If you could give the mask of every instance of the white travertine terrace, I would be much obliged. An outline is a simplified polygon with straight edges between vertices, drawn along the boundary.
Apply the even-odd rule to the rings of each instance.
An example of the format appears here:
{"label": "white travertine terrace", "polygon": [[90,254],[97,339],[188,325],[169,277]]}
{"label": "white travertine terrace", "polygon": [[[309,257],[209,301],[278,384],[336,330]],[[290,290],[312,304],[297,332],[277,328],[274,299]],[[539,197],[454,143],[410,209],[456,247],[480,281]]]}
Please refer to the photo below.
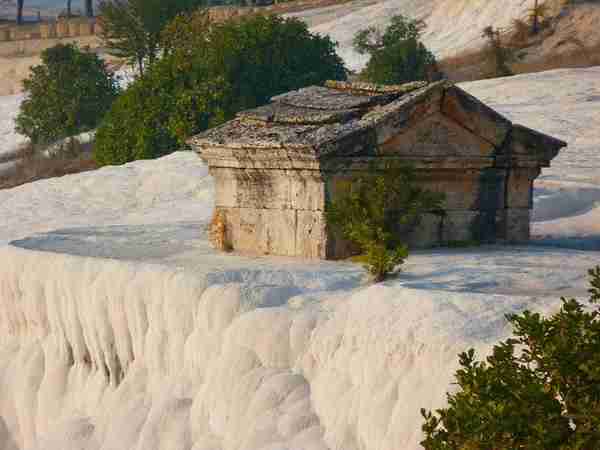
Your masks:
{"label": "white travertine terrace", "polygon": [[[462,87],[513,120],[570,142],[535,183],[532,233],[539,246],[485,247],[465,250],[414,252],[399,278],[378,286],[362,287],[360,267],[333,262],[304,262],[288,258],[248,258],[211,252],[202,229],[211,218],[215,187],[205,165],[192,152],[180,152],[164,158],[37,182],[0,192],[0,450],[238,450],[281,449],[418,450],[421,437],[419,408],[441,405],[452,381],[457,352],[471,346],[485,354],[493,343],[508,334],[503,314],[529,308],[545,312],[557,307],[559,295],[586,295],[585,270],[600,261],[600,190],[598,142],[600,138],[600,68],[549,72],[467,84]],[[549,241],[568,248],[547,247]]]}

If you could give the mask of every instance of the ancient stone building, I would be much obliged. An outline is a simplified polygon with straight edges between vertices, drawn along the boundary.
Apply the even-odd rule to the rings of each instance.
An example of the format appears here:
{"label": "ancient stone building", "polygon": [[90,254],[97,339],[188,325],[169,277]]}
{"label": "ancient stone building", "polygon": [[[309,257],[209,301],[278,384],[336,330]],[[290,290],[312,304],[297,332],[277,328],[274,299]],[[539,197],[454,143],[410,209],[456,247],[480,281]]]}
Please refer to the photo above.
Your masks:
{"label": "ancient stone building", "polygon": [[434,83],[414,83],[398,86],[377,86],[360,83],[329,82],[323,87],[313,86],[274,97],[269,105],[240,113],[235,119],[191,139],[190,143],[208,164],[216,185],[215,217],[211,239],[217,247],[232,249],[243,253],[285,255],[312,258],[336,258],[348,256],[352,248],[326,228],[324,213],[328,203],[361,172],[409,164],[416,168],[420,183],[429,190],[446,193],[446,216],[426,215],[419,226],[404,232],[403,239],[414,246],[424,247],[452,241],[519,242],[529,239],[533,181],[566,144],[559,140],[511,122],[464,91],[447,81]]}

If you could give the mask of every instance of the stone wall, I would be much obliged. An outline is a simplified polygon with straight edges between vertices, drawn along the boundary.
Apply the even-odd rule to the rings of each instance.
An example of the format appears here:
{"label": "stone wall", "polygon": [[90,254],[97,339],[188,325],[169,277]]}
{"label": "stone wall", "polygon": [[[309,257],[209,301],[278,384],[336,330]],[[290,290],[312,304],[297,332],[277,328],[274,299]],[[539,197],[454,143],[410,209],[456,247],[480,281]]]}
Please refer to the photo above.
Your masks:
{"label": "stone wall", "polygon": [[[324,212],[328,201],[341,195],[362,172],[352,171],[344,173],[315,170],[229,168],[215,167],[210,169],[216,184],[215,215],[221,217],[224,225],[224,246],[248,254],[268,254],[334,259],[347,257],[356,253],[356,248],[327,229]],[[489,168],[478,170],[421,170],[417,172],[419,186],[446,195],[444,216],[426,214],[417,226],[399,226],[397,232],[410,247],[425,248],[449,242],[464,241],[494,242],[498,241],[519,242],[529,240],[530,189],[537,169],[505,169]]]}
{"label": "stone wall", "polygon": [[297,0],[293,1],[283,2],[265,6],[249,6],[245,7],[223,6],[219,6],[210,8],[210,16],[213,21],[221,22],[232,18],[241,17],[250,14],[283,14],[321,7],[344,3],[350,0]]}
{"label": "stone wall", "polygon": [[100,30],[100,26],[95,19],[79,18],[74,18],[70,19],[60,19],[54,22],[43,22],[38,24],[17,26],[4,27],[0,28],[0,42],[31,40],[58,39],[85,36],[92,36],[98,34]]}
{"label": "stone wall", "polygon": [[[60,19],[54,22],[43,22],[38,24],[18,26],[10,26],[0,27],[0,42],[43,39],[63,38],[98,35],[100,31],[100,25],[95,18],[73,18],[71,19]],[[249,14],[281,14],[335,4],[342,3],[349,0],[297,0],[264,6],[237,7],[229,6],[218,6],[210,8],[210,16],[213,21],[222,22],[233,18],[245,16]]]}
{"label": "stone wall", "polygon": [[[540,172],[540,167],[502,165],[495,167],[495,161],[504,158],[502,153],[494,155],[495,151],[482,139],[461,128],[453,129],[452,135],[448,137],[446,128],[440,125],[437,115],[433,113],[435,127],[425,120],[383,145],[380,150],[387,156],[385,164],[414,152],[421,160],[414,165],[419,186],[430,191],[445,194],[444,215],[426,214],[418,224],[401,225],[399,220],[396,232],[412,248],[425,248],[454,242],[473,241],[486,243],[501,242],[523,242],[529,240],[529,223],[533,182]],[[210,167],[216,186],[215,214],[222,216],[226,231],[224,239],[228,247],[247,254],[270,254],[308,258],[339,259],[356,254],[356,247],[326,228],[325,213],[328,202],[343,195],[357,177],[364,176],[370,165],[380,162],[378,158],[340,157],[323,162],[320,168],[262,168]],[[433,168],[427,158],[437,153],[447,155],[446,159],[439,159]],[[413,140],[413,133],[427,131],[421,139]],[[522,138],[519,145],[527,140]]]}
{"label": "stone wall", "polygon": [[302,255],[309,258],[325,258],[326,249],[323,243],[326,242],[325,223],[323,215],[325,204],[325,186],[320,172],[307,170],[266,170],[254,169],[210,168],[216,184],[215,215],[222,215],[225,225],[225,245],[245,253],[266,254],[276,254],[286,256]]}

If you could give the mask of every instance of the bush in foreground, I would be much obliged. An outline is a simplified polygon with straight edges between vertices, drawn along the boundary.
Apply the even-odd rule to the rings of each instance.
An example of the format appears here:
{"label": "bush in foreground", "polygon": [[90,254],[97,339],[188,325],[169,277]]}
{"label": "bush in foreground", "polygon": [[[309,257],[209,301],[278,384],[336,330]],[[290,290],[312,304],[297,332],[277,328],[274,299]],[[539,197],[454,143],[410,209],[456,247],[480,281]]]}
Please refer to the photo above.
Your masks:
{"label": "bush in foreground", "polygon": [[528,311],[507,317],[514,329],[514,337],[495,346],[492,355],[483,362],[476,361],[473,349],[459,356],[461,368],[456,374],[459,391],[448,396],[448,407],[434,413],[423,411],[425,440],[421,443],[426,450],[478,450],[501,449],[554,450],[593,450],[600,447],[600,266],[589,272],[591,278],[590,307],[572,299],[562,298],[562,306],[556,314],[546,317]]}
{"label": "bush in foreground", "polygon": [[158,157],[182,147],[189,136],[233,118],[237,112],[266,103],[272,96],[312,84],[321,84],[328,79],[345,79],[345,71],[342,61],[335,52],[335,45],[329,38],[311,34],[304,23],[294,19],[285,19],[275,16],[255,16],[220,24],[208,24],[205,11],[187,16],[180,16],[163,31],[164,57],[151,66],[143,77],[135,81],[116,102],[96,136],[95,157],[100,164],[119,164],[136,159]]}
{"label": "bush in foreground", "polygon": [[443,195],[424,190],[416,185],[416,174],[413,168],[404,167],[396,169],[389,168],[379,174],[370,173],[353,180],[346,192],[329,206],[326,215],[327,224],[335,229],[345,238],[354,243],[360,248],[362,255],[359,259],[363,262],[376,283],[381,281],[395,271],[398,266],[402,264],[408,255],[408,249],[399,239],[399,227],[409,230],[418,224],[425,212],[432,212],[442,214]]}
{"label": "bush in foreground", "polygon": [[103,62],[96,54],[83,50],[72,44],[58,44],[43,51],[41,57],[43,63],[32,68],[30,76],[22,83],[27,97],[21,104],[19,113],[16,119],[16,129],[19,133],[29,137],[34,144],[48,144],[95,128],[108,110],[119,92],[116,81]]}
{"label": "bush in foreground", "polygon": [[353,42],[354,47],[358,53],[370,55],[370,59],[360,76],[366,81],[381,84],[400,84],[415,81],[433,79],[437,70],[435,56],[430,52],[420,40],[421,33],[425,25],[423,21],[411,20],[401,15],[397,15],[391,18],[391,23],[383,33],[373,26],[356,33]]}

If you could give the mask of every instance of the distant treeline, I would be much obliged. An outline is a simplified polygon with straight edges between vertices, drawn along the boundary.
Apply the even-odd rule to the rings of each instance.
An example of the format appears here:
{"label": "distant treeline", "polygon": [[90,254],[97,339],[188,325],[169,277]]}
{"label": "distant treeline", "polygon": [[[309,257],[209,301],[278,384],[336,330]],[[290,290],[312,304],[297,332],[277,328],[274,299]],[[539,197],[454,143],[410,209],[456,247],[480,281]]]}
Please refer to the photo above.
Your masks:
{"label": "distant treeline", "polygon": [[[284,2],[289,0],[205,0],[206,7],[217,6],[265,6]],[[17,9],[14,18],[19,25],[24,24],[24,10],[28,5],[26,0],[0,0],[0,7],[13,6]],[[73,0],[64,0],[59,2],[51,2],[46,6],[49,8],[59,8],[64,4],[64,9],[60,12],[59,16],[64,17],[71,17],[79,15],[79,11],[73,9]],[[83,8],[83,14],[87,17],[93,17],[95,12],[95,4],[94,0],[82,0]],[[42,9],[37,1],[34,9]],[[122,0],[114,0],[117,1],[124,1]]]}

